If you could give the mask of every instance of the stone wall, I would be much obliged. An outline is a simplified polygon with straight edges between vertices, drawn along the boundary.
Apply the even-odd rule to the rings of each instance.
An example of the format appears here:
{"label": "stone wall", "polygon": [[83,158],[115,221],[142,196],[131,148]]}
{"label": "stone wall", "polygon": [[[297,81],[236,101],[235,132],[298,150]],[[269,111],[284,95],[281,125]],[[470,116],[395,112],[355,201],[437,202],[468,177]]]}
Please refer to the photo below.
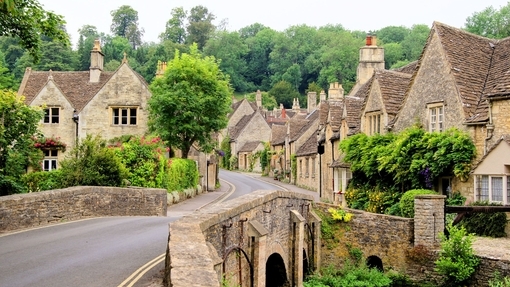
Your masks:
{"label": "stone wall", "polygon": [[[353,214],[352,220],[347,223],[334,223],[339,225],[335,231],[333,239],[323,238],[322,254],[321,266],[330,266],[328,265],[340,266],[344,263],[346,258],[350,258],[349,251],[355,248],[361,250],[365,259],[371,256],[376,256],[381,259],[384,267],[403,272],[406,268],[406,259],[407,251],[413,246],[414,236],[414,219],[372,213],[351,209],[344,209]],[[316,209],[326,215],[329,208],[337,208],[339,206],[322,203],[316,203]]]}
{"label": "stone wall", "polygon": [[89,186],[79,186],[62,189],[25,194],[19,194],[0,197],[0,232],[11,231],[53,223],[91,217],[110,216],[166,216],[167,210],[167,193],[165,189],[101,187]]}

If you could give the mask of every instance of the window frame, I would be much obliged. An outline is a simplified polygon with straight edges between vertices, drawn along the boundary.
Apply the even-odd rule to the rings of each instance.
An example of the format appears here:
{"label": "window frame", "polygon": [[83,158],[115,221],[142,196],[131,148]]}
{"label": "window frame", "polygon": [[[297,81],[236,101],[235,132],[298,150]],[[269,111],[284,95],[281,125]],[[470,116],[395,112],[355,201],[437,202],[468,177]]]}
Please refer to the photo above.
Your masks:
{"label": "window frame", "polygon": [[443,102],[429,104],[427,104],[427,111],[428,117],[427,115],[428,123],[428,131],[431,132],[441,132],[445,131],[445,106]]}
{"label": "window frame", "polygon": [[60,120],[60,112],[61,108],[58,106],[49,106],[45,108],[44,109],[44,115],[42,120],[44,124],[59,124]]}
{"label": "window frame", "polygon": [[111,106],[110,109],[110,122],[112,126],[137,126],[139,121],[138,118],[138,112],[139,106]]}
{"label": "window frame", "polygon": [[[500,203],[504,205],[510,205],[510,175],[504,174],[474,174],[474,201],[487,201],[491,202]],[[496,180],[500,180],[498,188],[500,190],[496,194]]]}
{"label": "window frame", "polygon": [[54,149],[47,149],[43,150],[44,157],[41,164],[41,167],[43,171],[50,171],[58,169],[58,150]]}
{"label": "window frame", "polygon": [[374,111],[365,114],[365,118],[366,128],[365,128],[367,135],[370,135],[381,134],[382,128],[383,117],[383,113],[380,111]]}

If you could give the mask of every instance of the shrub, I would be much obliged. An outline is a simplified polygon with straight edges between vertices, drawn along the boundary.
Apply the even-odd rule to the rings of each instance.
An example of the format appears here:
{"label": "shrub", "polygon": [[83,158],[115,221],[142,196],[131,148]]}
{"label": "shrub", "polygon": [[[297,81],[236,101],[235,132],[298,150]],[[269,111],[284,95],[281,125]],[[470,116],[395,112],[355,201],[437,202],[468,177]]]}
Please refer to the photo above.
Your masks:
{"label": "shrub", "polygon": [[414,217],[414,198],[418,195],[433,194],[437,194],[437,193],[431,190],[423,189],[417,189],[413,190],[410,190],[404,193],[401,198],[400,201],[399,205],[400,205],[401,214],[403,217],[412,218]]}
{"label": "shrub", "polygon": [[504,277],[503,279],[497,271],[493,279],[489,280],[488,285],[490,287],[510,287],[510,277]]}
{"label": "shrub", "polygon": [[58,170],[33,172],[23,175],[23,181],[27,188],[27,192],[36,192],[55,189],[58,189],[62,187],[62,172],[59,168]]}
{"label": "shrub", "polygon": [[469,280],[479,263],[479,259],[474,254],[472,247],[473,235],[468,233],[464,227],[457,228],[456,226],[448,225],[447,230],[449,234],[448,238],[444,233],[440,234],[441,247],[438,260],[434,261],[436,266],[435,271],[444,276],[444,286],[448,287],[461,286]]}
{"label": "shrub", "polygon": [[164,187],[169,191],[182,191],[188,188],[195,188],[197,185],[199,176],[195,161],[188,159],[174,158],[169,161],[169,166],[167,174],[167,179]]}
{"label": "shrub", "polygon": [[[473,233],[478,236],[501,237],[506,237],[505,228],[508,220],[505,212],[496,212],[494,213],[472,213],[467,216],[461,221],[461,225],[465,227],[468,233]],[[476,202],[472,202],[471,206],[502,206],[498,203],[490,203],[487,201],[480,201]]]}
{"label": "shrub", "polygon": [[336,287],[352,287],[356,286],[373,287],[378,287],[391,286],[392,280],[376,269],[367,267],[364,263],[357,265],[355,265],[348,263],[344,264],[343,268],[338,270],[331,266],[324,269],[321,274],[317,274],[313,275],[306,280],[303,285],[306,287],[321,287],[325,286]]}
{"label": "shrub", "polygon": [[86,185],[91,186],[122,186],[128,174],[127,170],[115,154],[115,151],[107,146],[105,141],[98,136],[93,137],[89,134],[86,138],[79,142],[77,146],[70,151],[70,156],[61,162],[62,182],[62,187]]}

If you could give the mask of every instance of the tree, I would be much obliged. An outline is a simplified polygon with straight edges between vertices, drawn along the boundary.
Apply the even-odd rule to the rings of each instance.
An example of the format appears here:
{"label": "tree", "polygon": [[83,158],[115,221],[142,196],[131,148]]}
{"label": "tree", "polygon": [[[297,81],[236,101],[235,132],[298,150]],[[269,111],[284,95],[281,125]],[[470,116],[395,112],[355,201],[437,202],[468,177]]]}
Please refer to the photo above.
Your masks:
{"label": "tree", "polygon": [[177,7],[172,9],[171,14],[172,18],[167,21],[165,31],[159,36],[161,41],[169,40],[175,43],[179,43],[181,44],[185,42],[186,36],[185,22],[187,13],[182,7]]}
{"label": "tree", "polygon": [[42,42],[41,35],[44,35],[50,38],[69,45],[69,37],[63,28],[65,24],[63,17],[52,12],[45,11],[36,0],[5,0],[0,2],[0,36],[11,36],[19,38],[21,46],[27,49],[36,62],[40,59],[39,50]]}
{"label": "tree", "polygon": [[159,134],[166,144],[181,150],[183,159],[187,157],[191,147],[195,142],[205,151],[210,150],[214,142],[211,137],[211,133],[219,131],[227,126],[228,119],[227,115],[230,110],[230,101],[231,91],[228,78],[221,71],[217,62],[214,57],[204,57],[199,53],[197,45],[193,44],[190,48],[189,54],[176,52],[174,58],[167,63],[167,68],[163,76],[155,79],[150,87],[152,94],[149,104],[149,129]]}
{"label": "tree", "polygon": [[505,6],[501,7],[500,10],[497,10],[491,6],[487,7],[487,8],[480,12],[476,12],[471,16],[466,19],[465,29],[470,32],[481,36],[500,39],[510,36],[510,2]]}
{"label": "tree", "polygon": [[413,61],[419,59],[424,47],[428,37],[430,29],[427,25],[420,24],[422,25],[413,25],[410,32],[401,43],[404,51],[404,55],[406,60]]}
{"label": "tree", "polygon": [[24,97],[18,97],[14,91],[4,90],[0,90],[0,195],[4,195],[21,192],[22,188],[20,182],[20,177],[26,172],[26,168],[30,165],[35,165],[41,159],[42,155],[34,146],[32,138],[37,132],[38,123],[42,117],[42,111],[28,106],[24,102]]}
{"label": "tree", "polygon": [[2,89],[6,89],[17,88],[16,85],[13,74],[12,74],[6,66],[3,53],[0,50],[0,90]]}
{"label": "tree", "polygon": [[276,99],[277,103],[282,104],[286,108],[292,108],[293,103],[293,99],[298,98],[300,98],[300,95],[298,91],[288,82],[284,81],[281,81],[274,85],[272,89],[268,92],[270,96],[274,97]]}
{"label": "tree", "polygon": [[214,14],[210,13],[206,7],[200,5],[192,8],[188,17],[187,35],[186,42],[187,44],[197,43],[199,49],[201,50],[205,45],[215,28],[212,22],[215,18]]}
{"label": "tree", "polygon": [[403,26],[388,26],[379,30],[375,33],[377,36],[378,40],[380,40],[383,44],[392,43],[401,43],[410,32],[411,31],[407,28]]}
{"label": "tree", "polygon": [[144,33],[143,28],[139,28],[138,17],[138,12],[128,5],[124,5],[115,10],[111,11],[112,21],[111,27],[111,31],[114,35],[126,38],[131,44],[134,49],[142,43],[141,39]]}

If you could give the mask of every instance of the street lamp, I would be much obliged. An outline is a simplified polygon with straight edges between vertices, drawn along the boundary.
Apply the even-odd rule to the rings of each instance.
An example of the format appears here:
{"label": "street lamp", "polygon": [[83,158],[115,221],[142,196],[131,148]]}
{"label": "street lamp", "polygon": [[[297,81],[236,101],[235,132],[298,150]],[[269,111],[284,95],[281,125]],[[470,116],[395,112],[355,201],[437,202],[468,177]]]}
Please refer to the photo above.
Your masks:
{"label": "street lamp", "polygon": [[321,155],[324,154],[324,147],[322,144],[321,140],[321,136],[320,127],[317,131],[317,152],[319,155],[319,198],[322,198],[322,170]]}

